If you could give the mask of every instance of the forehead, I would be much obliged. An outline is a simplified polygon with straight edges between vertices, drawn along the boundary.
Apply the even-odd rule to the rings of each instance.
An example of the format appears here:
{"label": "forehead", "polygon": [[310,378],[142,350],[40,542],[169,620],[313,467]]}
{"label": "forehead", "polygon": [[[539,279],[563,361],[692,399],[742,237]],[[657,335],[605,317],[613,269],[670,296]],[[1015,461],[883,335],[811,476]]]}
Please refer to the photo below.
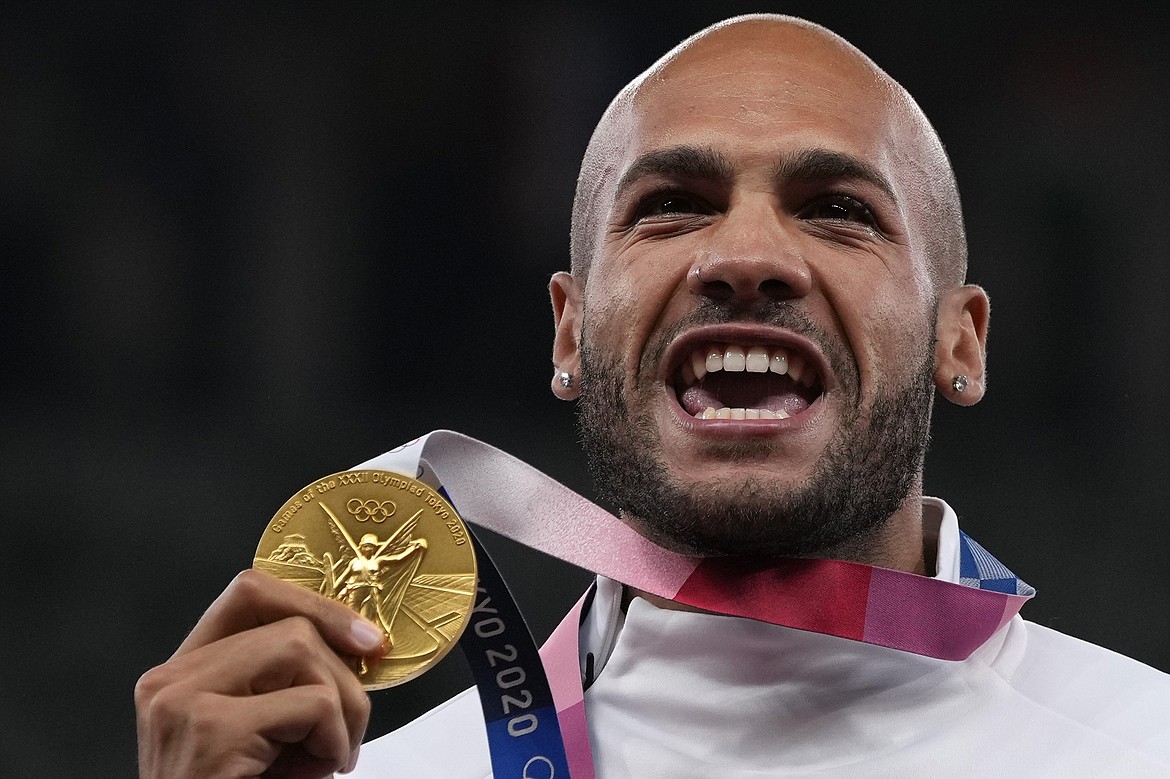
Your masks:
{"label": "forehead", "polygon": [[682,49],[635,85],[625,116],[625,165],[653,148],[689,144],[722,149],[736,157],[762,156],[773,159],[789,151],[807,148],[827,148],[860,157],[894,180],[897,159],[907,157],[899,127],[903,124],[894,86],[886,76],[847,44],[802,30],[771,25],[762,30],[722,31]]}

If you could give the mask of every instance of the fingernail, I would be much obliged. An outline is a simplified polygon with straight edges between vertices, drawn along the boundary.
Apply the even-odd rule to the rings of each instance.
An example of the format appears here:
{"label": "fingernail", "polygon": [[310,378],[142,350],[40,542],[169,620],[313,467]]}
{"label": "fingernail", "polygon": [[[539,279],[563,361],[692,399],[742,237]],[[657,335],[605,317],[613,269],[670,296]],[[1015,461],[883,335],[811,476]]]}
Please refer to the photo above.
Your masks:
{"label": "fingernail", "polygon": [[381,630],[371,623],[363,619],[355,619],[351,624],[351,635],[360,648],[368,652],[372,652],[381,648],[384,640],[384,636]]}

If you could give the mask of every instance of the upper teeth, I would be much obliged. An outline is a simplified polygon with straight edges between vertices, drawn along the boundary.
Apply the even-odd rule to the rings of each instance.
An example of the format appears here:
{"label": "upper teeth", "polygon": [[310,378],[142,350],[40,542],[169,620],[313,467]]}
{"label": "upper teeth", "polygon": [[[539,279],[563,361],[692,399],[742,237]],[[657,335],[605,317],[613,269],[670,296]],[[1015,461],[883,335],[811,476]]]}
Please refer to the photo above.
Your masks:
{"label": "upper teeth", "polygon": [[685,360],[682,365],[683,378],[688,384],[701,379],[708,373],[719,371],[764,373],[769,371],[782,375],[786,374],[804,386],[812,386],[816,378],[816,370],[808,370],[805,360],[799,355],[789,353],[785,348],[775,347],[753,346],[746,349],[737,345],[711,344],[693,351],[690,360]]}

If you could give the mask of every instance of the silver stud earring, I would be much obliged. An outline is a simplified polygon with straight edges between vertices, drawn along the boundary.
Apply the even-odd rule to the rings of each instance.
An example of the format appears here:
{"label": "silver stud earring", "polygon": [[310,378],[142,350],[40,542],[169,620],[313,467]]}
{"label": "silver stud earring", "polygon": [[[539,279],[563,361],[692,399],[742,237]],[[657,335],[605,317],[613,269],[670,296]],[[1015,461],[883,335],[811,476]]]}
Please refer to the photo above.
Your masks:
{"label": "silver stud earring", "polygon": [[961,394],[967,389],[970,379],[965,375],[956,375],[952,381],[952,387],[955,392]]}
{"label": "silver stud earring", "polygon": [[567,389],[571,387],[573,383],[573,375],[565,371],[560,371],[559,376],[559,382],[561,387]]}

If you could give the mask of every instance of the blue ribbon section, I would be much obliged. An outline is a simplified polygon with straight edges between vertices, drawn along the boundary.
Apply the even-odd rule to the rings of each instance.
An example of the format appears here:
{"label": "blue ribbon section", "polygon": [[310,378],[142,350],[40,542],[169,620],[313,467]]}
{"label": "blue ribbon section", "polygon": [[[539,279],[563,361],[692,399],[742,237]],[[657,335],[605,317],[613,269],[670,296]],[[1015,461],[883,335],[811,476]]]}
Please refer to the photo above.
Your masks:
{"label": "blue ribbon section", "polygon": [[483,547],[472,535],[478,570],[478,583],[474,610],[459,645],[473,674],[483,710],[494,779],[566,779],[570,777],[561,731],[547,679],[536,645],[504,581]]}
{"label": "blue ribbon section", "polygon": [[973,588],[1023,596],[1035,596],[1036,590],[1021,580],[979,544],[960,530],[960,583]]}

